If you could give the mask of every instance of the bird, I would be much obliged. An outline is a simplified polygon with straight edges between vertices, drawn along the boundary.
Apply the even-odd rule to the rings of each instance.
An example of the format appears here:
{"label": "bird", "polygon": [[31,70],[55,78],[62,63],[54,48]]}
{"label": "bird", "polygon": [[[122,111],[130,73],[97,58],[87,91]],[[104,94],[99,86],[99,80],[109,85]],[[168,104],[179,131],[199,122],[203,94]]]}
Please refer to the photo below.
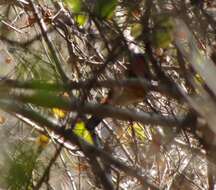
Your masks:
{"label": "bird", "polygon": [[[103,105],[120,106],[125,106],[143,101],[148,92],[145,89],[138,85],[138,86],[123,87],[119,89],[115,87],[111,89],[110,90],[107,96],[108,97],[103,98],[100,103]],[[151,81],[152,77],[152,75],[150,71],[148,59],[146,55],[141,53],[132,53],[130,57],[130,62],[127,66],[127,68],[125,72],[124,71],[125,78],[132,79],[144,79],[150,81]],[[88,130],[93,132],[94,130],[104,118],[98,116],[92,115],[94,116],[90,117],[86,123],[86,127]]]}
{"label": "bird", "polygon": [[[114,105],[126,106],[130,104],[137,103],[143,100],[147,93],[144,88],[138,85],[139,86],[120,87],[122,88],[116,87],[112,88],[109,93],[105,102],[103,103]],[[150,72],[149,63],[145,54],[137,53],[133,53],[130,57],[130,64],[127,65],[127,69],[124,73],[126,79],[144,79],[150,81],[152,77]]]}

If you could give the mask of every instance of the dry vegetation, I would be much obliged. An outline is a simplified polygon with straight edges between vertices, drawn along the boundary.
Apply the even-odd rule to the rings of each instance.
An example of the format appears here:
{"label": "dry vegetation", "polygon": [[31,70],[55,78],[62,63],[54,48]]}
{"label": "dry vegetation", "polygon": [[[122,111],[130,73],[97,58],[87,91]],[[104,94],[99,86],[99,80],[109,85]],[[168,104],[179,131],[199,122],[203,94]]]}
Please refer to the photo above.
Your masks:
{"label": "dry vegetation", "polygon": [[216,68],[216,20],[215,10],[216,2],[208,0],[104,0],[67,0],[63,2],[59,0],[0,0],[0,110],[0,143],[0,189],[21,190],[51,189],[56,190],[91,190],[95,189],[118,190],[164,189],[169,190],[186,189],[214,190],[216,181],[216,159],[215,155],[216,145]]}

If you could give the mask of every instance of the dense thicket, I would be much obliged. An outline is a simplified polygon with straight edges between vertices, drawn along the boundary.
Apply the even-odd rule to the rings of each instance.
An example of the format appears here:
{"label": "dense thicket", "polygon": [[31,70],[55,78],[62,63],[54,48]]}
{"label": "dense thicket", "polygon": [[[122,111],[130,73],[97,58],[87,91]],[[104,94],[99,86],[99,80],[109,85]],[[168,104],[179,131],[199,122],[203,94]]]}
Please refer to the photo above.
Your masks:
{"label": "dense thicket", "polygon": [[13,190],[28,189],[104,189],[108,190],[121,189],[139,190],[144,189],[207,189],[211,190],[215,189],[216,171],[216,159],[214,153],[216,149],[216,86],[214,82],[216,78],[216,42],[215,34],[216,30],[215,11],[216,2],[200,0],[154,0],[82,0],[49,1],[15,0],[6,1],[0,0],[0,110],[1,139],[0,160],[0,188]]}

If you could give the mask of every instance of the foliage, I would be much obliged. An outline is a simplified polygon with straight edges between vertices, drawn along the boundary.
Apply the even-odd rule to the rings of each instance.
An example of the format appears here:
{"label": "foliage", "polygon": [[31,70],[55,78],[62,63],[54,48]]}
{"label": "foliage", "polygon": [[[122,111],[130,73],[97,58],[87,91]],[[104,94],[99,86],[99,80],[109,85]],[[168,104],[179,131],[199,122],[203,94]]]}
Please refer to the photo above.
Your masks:
{"label": "foliage", "polygon": [[75,127],[74,125],[73,131],[76,135],[82,138],[89,143],[92,144],[94,143],[90,133],[89,132],[86,128],[85,123],[82,121],[78,121],[77,123],[76,121]]}
{"label": "foliage", "polygon": [[33,171],[37,169],[39,163],[37,160],[38,153],[37,155],[36,149],[35,151],[32,146],[29,146],[21,143],[15,152],[13,156],[12,154],[7,161],[9,163],[7,163],[9,168],[8,169],[4,175],[4,180],[6,184],[7,184],[9,189],[14,190],[28,189],[32,189],[33,177]]}
{"label": "foliage", "polygon": [[[214,12],[215,2],[211,1],[132,0],[80,0],[46,1],[19,0],[15,1],[0,1],[0,109],[4,111],[0,113],[0,136],[2,148],[0,150],[0,163],[1,169],[0,188],[17,189],[103,189],[107,190],[122,189],[214,189],[216,174],[215,144],[216,134],[216,97],[216,66],[215,16]],[[26,142],[26,138],[35,143],[24,143],[20,145],[19,141]]]}
{"label": "foliage", "polygon": [[97,0],[96,3],[95,7],[95,11],[94,11],[97,16],[98,14],[98,16],[103,18],[107,18],[111,17],[117,4],[117,0],[111,0],[107,1],[103,0]]}
{"label": "foliage", "polygon": [[66,3],[69,7],[73,13],[79,13],[82,9],[82,1],[80,0],[67,0],[65,1]]}

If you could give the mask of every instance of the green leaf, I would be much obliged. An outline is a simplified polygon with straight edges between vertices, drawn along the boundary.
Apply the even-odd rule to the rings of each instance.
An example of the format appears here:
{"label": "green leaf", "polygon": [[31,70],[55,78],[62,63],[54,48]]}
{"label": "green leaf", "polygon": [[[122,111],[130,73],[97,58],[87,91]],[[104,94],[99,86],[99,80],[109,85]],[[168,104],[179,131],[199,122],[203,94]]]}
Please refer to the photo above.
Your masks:
{"label": "green leaf", "polygon": [[154,46],[157,48],[168,48],[171,43],[173,40],[173,38],[172,33],[166,30],[162,29],[157,29],[159,30],[154,31],[152,36],[153,40],[153,42],[152,40]]}
{"label": "green leaf", "polygon": [[172,18],[168,15],[160,15],[156,17],[155,22],[155,26],[152,35],[152,39],[153,45],[157,48],[168,48],[170,44],[171,44],[173,40],[173,36],[174,22]]}
{"label": "green leaf", "polygon": [[95,9],[95,13],[98,17],[105,18],[111,18],[115,9],[117,5],[117,0],[97,0],[96,3]]}
{"label": "green leaf", "polygon": [[14,95],[14,99],[19,100],[26,103],[31,103],[40,106],[52,108],[55,107],[55,108],[70,109],[70,106],[68,98],[64,97],[60,97],[58,94],[54,93],[50,93],[49,91],[43,90],[37,90],[39,91],[35,91],[31,94],[27,95],[21,94],[23,95]]}
{"label": "green leaf", "polygon": [[73,130],[74,133],[78,136],[85,140],[87,142],[91,144],[94,144],[92,137],[88,130],[86,129],[85,124],[83,121],[78,121],[75,125],[74,129]]}
{"label": "green leaf", "polygon": [[156,21],[155,26],[156,28],[160,29],[162,28],[168,30],[172,30],[174,27],[174,22],[172,18],[170,16],[166,15],[161,15],[157,17],[155,23]]}
{"label": "green leaf", "polygon": [[75,19],[78,25],[80,26],[84,26],[88,20],[88,16],[84,14],[79,14],[75,16]]}
{"label": "green leaf", "polygon": [[82,1],[80,0],[64,0],[66,4],[73,13],[80,13],[82,8]]}
{"label": "green leaf", "polygon": [[142,33],[143,31],[143,25],[139,23],[136,23],[132,25],[131,28],[131,36],[133,36],[135,38],[139,37]]}

